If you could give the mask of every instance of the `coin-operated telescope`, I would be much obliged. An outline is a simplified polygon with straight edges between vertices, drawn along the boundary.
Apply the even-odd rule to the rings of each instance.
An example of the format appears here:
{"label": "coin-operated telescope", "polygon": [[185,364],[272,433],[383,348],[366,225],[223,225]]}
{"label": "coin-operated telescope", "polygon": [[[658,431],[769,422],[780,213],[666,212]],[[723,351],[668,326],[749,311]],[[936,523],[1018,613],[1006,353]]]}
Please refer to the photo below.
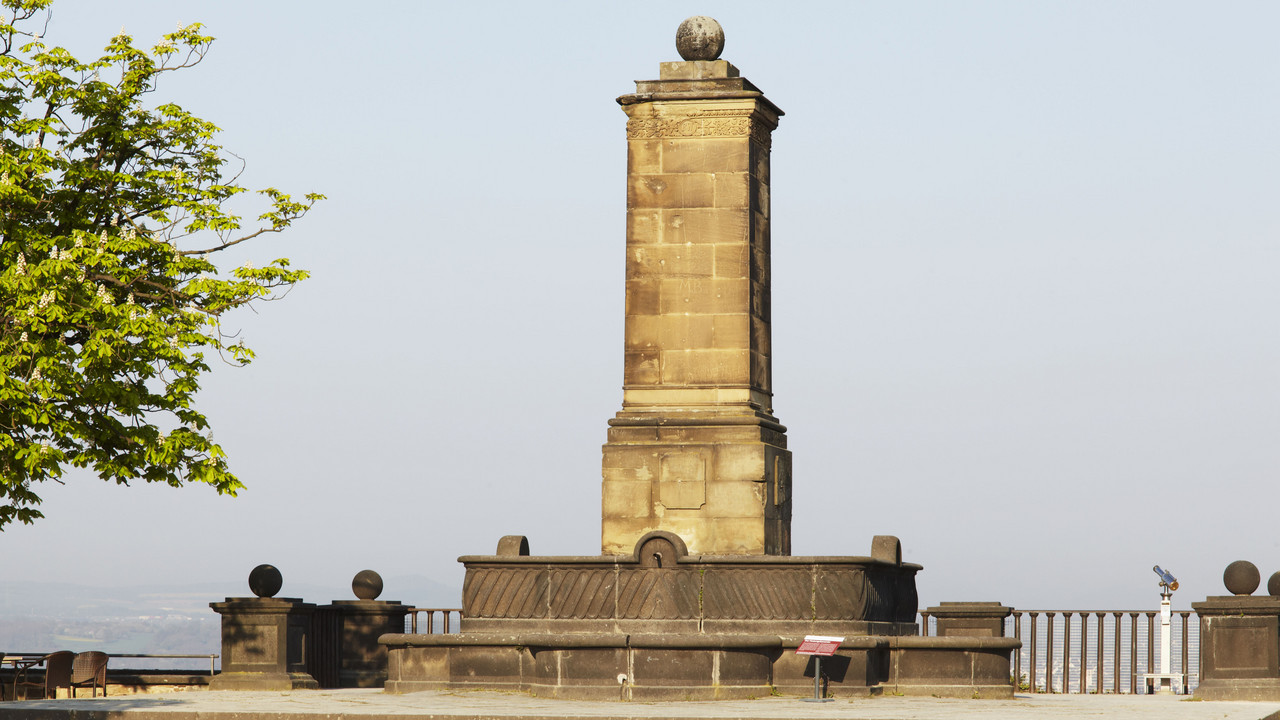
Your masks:
{"label": "coin-operated telescope", "polygon": [[[1156,682],[1159,682],[1160,692],[1173,692],[1173,681],[1176,676],[1172,673],[1171,650],[1171,594],[1178,589],[1179,583],[1172,574],[1157,565],[1152,569],[1160,578],[1159,584],[1161,588],[1161,603],[1160,670],[1157,674],[1149,672],[1145,676],[1149,692],[1151,692]],[[1185,676],[1181,677],[1185,688]]]}
{"label": "coin-operated telescope", "polygon": [[1178,581],[1172,574],[1156,565],[1152,570],[1161,578],[1159,583],[1162,588],[1162,595],[1170,595],[1178,589],[1179,585]]}

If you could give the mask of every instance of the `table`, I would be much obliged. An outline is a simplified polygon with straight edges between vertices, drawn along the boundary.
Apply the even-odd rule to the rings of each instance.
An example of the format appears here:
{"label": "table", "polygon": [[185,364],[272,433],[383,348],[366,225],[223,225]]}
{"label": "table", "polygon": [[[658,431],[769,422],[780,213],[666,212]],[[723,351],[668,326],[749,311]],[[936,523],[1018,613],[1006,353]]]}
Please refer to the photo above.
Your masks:
{"label": "table", "polygon": [[[13,667],[14,675],[10,699],[17,700],[17,691],[18,675],[20,671],[40,664],[44,662],[46,656],[42,654],[38,655],[34,654],[16,654],[12,655],[3,655],[0,659],[0,668],[7,664]],[[0,701],[4,701],[3,689],[3,685],[0,683]]]}

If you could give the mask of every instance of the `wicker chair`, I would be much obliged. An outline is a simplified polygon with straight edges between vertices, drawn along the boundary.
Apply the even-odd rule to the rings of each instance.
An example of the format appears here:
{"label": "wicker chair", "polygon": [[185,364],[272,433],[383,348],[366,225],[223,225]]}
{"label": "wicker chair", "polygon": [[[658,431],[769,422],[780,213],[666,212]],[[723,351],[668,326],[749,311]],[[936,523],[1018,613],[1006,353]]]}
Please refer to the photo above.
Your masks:
{"label": "wicker chair", "polygon": [[88,651],[77,654],[74,659],[69,685],[72,698],[76,697],[76,688],[92,687],[94,698],[100,687],[106,697],[106,672],[108,660],[108,654],[97,651]]}
{"label": "wicker chair", "polygon": [[[33,660],[20,663],[14,681],[14,698],[18,699],[19,689],[22,693],[22,699],[27,699],[28,688],[40,688],[43,698],[56,698],[58,687],[70,687],[72,667],[74,655],[71,651],[58,651]],[[40,680],[27,680],[27,673],[30,668],[40,664],[44,665],[44,677]]]}

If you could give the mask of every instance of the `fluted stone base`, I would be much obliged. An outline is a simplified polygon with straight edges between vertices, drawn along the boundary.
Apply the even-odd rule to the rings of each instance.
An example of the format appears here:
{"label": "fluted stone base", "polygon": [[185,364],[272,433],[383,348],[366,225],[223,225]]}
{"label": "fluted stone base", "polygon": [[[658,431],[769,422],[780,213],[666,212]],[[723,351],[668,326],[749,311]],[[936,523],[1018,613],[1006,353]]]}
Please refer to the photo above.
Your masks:
{"label": "fluted stone base", "polygon": [[484,688],[534,692],[541,696],[604,700],[741,699],[777,693],[801,696],[812,693],[814,665],[811,658],[794,654],[806,634],[838,635],[846,638],[835,657],[822,660],[821,671],[827,691],[847,698],[884,692],[961,697],[1012,698],[1009,658],[1018,640],[986,637],[917,637],[915,576],[921,566],[901,562],[900,542],[888,535],[875,538],[871,557],[690,556],[678,535],[659,531],[642,537],[630,556],[530,557],[525,537],[504,537],[495,556],[466,556],[462,632],[448,635],[388,634],[378,640],[388,651],[388,692]]}

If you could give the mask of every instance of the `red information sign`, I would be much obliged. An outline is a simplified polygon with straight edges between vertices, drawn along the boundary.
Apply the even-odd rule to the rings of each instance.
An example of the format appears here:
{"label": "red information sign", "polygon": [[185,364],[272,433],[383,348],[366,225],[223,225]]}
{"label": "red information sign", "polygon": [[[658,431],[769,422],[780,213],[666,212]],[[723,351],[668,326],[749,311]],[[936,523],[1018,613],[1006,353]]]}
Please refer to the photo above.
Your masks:
{"label": "red information sign", "polygon": [[823,636],[805,636],[803,641],[797,649],[796,654],[801,655],[833,656],[840,645],[844,641],[845,637]]}

